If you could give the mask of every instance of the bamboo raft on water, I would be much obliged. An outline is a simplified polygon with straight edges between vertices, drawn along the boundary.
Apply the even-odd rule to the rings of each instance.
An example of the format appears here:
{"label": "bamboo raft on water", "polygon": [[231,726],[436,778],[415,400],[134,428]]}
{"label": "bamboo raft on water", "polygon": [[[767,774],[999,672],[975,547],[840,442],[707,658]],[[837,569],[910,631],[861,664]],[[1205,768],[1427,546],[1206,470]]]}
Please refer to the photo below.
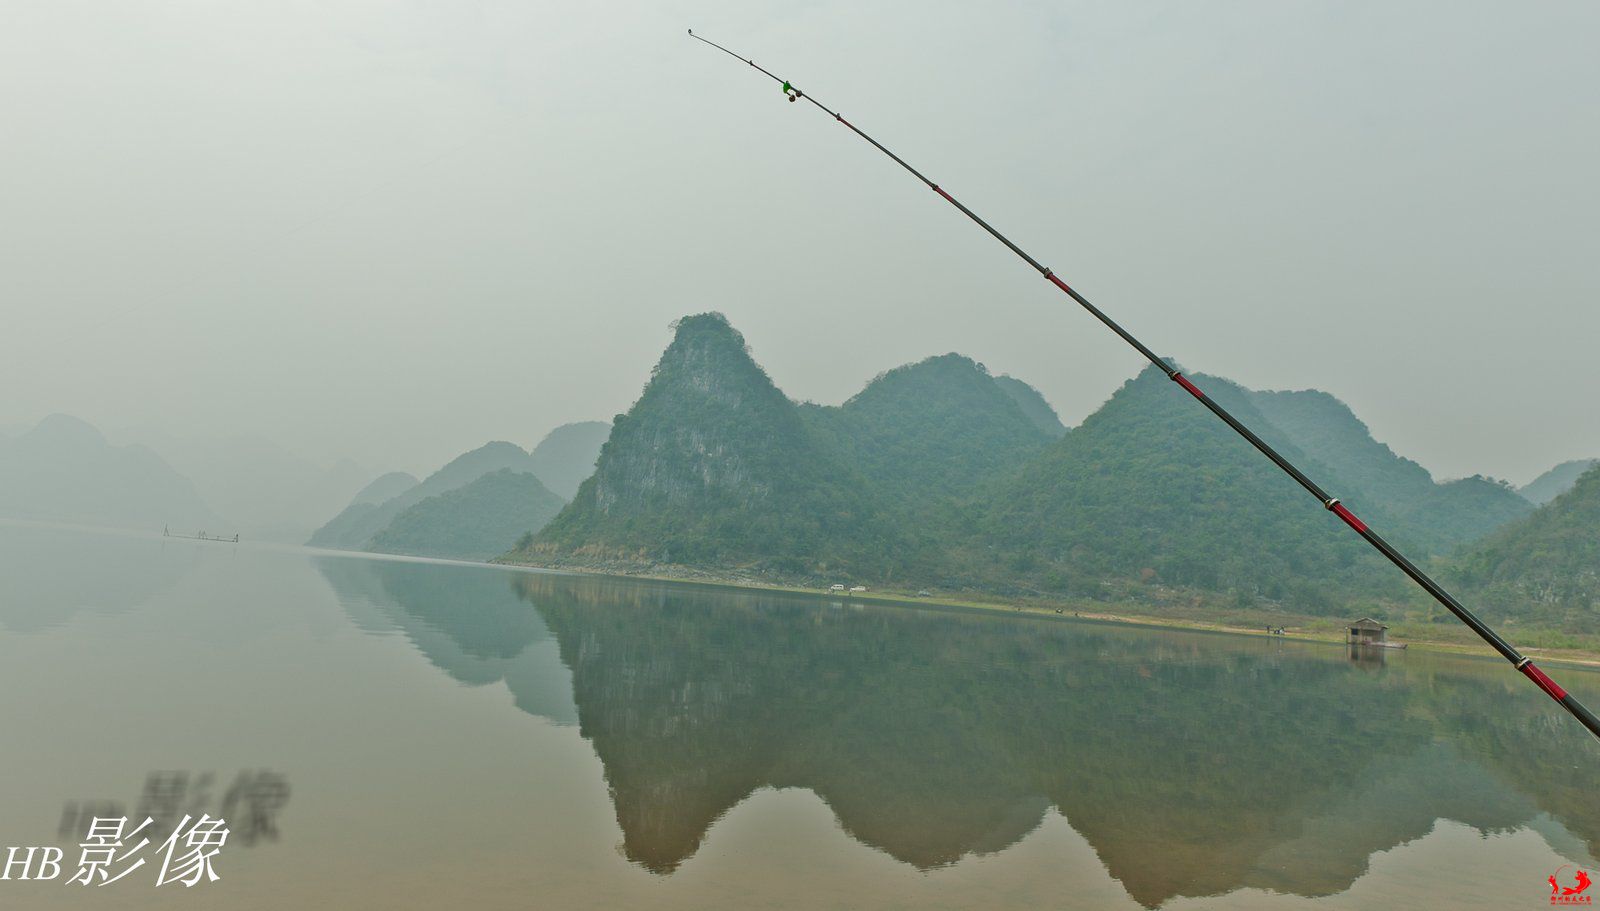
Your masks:
{"label": "bamboo raft on water", "polygon": [[169,528],[164,526],[163,531],[163,537],[230,543],[239,543],[240,538],[238,534],[228,537],[216,535],[211,535],[204,531],[191,535],[171,532]]}

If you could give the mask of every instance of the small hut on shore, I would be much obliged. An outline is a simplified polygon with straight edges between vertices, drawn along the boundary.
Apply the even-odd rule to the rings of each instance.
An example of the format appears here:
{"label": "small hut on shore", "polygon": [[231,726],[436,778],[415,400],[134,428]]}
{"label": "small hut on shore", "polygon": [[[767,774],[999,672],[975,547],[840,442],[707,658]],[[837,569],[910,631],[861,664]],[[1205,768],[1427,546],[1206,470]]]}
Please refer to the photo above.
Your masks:
{"label": "small hut on shore", "polygon": [[1386,633],[1388,626],[1372,618],[1362,618],[1349,625],[1347,633],[1347,643],[1355,645],[1384,645],[1386,641]]}

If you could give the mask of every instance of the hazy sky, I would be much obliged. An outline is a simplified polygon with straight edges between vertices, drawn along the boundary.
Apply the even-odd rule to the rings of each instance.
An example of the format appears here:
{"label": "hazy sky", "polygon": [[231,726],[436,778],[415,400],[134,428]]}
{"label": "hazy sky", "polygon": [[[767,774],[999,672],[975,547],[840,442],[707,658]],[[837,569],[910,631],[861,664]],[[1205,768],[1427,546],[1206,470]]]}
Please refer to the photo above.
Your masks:
{"label": "hazy sky", "polygon": [[1559,460],[1600,454],[1593,360],[1600,334],[1600,53],[1600,6],[1589,2],[836,3],[94,2],[11,0],[0,20],[0,427],[65,410],[110,429],[153,425],[184,434],[256,432],[320,460],[348,454],[371,468],[422,471],[490,438],[530,444],[557,422],[608,417],[630,406],[680,314],[725,311],[780,386],[795,397],[837,403],[885,368],[954,349],[1037,385],[1072,423],[1140,367],[1138,357],[932,194],[808,104],[787,105],[774,84],[684,35],[689,26],[786,76],[905,156],[1147,340],[1189,367],[1264,388],[1324,388],[1347,400],[1380,439],[1445,477],[1484,472],[1522,482]]}

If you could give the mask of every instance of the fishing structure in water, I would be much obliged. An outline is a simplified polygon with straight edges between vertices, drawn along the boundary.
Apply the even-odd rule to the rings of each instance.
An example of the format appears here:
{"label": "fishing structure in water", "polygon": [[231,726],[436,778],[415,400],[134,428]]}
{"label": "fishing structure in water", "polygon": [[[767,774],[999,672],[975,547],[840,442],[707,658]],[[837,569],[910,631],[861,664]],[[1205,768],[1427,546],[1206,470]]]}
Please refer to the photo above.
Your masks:
{"label": "fishing structure in water", "polygon": [[1473,631],[1536,686],[1565,709],[1595,736],[1600,738],[1600,719],[1459,601],[1347,508],[1338,498],[1329,494],[1178,370],[1046,267],[938,185],[834,110],[753,61],[688,30],[689,36],[738,60],[778,83],[789,102],[807,101],[884,154],[993,237],[1138,352],[1306,490],[1340,520]]}
{"label": "fishing structure in water", "polygon": [[240,538],[237,533],[231,537],[212,535],[202,530],[192,535],[171,532],[168,526],[163,527],[163,537],[229,543],[239,543]]}

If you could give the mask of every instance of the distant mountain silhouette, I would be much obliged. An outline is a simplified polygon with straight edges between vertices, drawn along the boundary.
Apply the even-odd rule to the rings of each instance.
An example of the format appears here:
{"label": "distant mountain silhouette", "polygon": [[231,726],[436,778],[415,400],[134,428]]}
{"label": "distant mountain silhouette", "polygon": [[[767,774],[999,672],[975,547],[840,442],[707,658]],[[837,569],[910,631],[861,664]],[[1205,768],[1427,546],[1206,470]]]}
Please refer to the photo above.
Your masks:
{"label": "distant mountain silhouette", "polygon": [[569,501],[574,497],[581,483],[593,473],[601,448],[610,434],[611,426],[608,422],[591,421],[560,425],[551,431],[531,452],[531,469],[552,492]]}
{"label": "distant mountain silhouette", "polygon": [[348,502],[352,494],[371,478],[371,474],[347,458],[330,465],[306,458],[256,434],[217,436],[171,434],[154,428],[134,428],[120,435],[141,442],[162,453],[180,472],[191,479],[205,501],[215,509],[231,527],[251,539],[300,544],[328,516]]}
{"label": "distant mountain silhouette", "polygon": [[395,489],[401,492],[374,504],[375,493],[371,488],[362,491],[351,504],[316,532],[308,542],[312,546],[354,550],[371,550],[373,540],[404,512],[427,498],[450,492],[467,485],[490,473],[504,469],[520,472],[531,472],[531,458],[527,452],[509,442],[492,442],[457,457],[418,484],[405,486],[403,477],[393,477],[379,487],[379,492]]}
{"label": "distant mountain silhouette", "polygon": [[1562,462],[1518,490],[1524,497],[1536,505],[1544,505],[1572,487],[1584,472],[1600,463],[1600,459],[1584,459]]}
{"label": "distant mountain silhouette", "polygon": [[396,471],[387,473],[373,480],[354,495],[351,504],[368,504],[376,506],[407,492],[418,485],[418,479],[407,472]]}
{"label": "distant mountain silhouette", "polygon": [[566,502],[546,488],[533,473],[501,469],[482,476],[465,485],[420,500],[399,513],[389,524],[369,541],[368,548],[378,552],[483,560],[498,556],[513,548],[520,537],[536,532],[560,511]]}
{"label": "distant mountain silhouette", "polygon": [[222,533],[234,530],[200,497],[193,484],[151,450],[139,445],[112,446],[95,427],[77,418],[59,414],[48,416],[32,429],[10,440],[0,440],[0,515],[152,530],[167,526],[189,532],[200,530]]}

